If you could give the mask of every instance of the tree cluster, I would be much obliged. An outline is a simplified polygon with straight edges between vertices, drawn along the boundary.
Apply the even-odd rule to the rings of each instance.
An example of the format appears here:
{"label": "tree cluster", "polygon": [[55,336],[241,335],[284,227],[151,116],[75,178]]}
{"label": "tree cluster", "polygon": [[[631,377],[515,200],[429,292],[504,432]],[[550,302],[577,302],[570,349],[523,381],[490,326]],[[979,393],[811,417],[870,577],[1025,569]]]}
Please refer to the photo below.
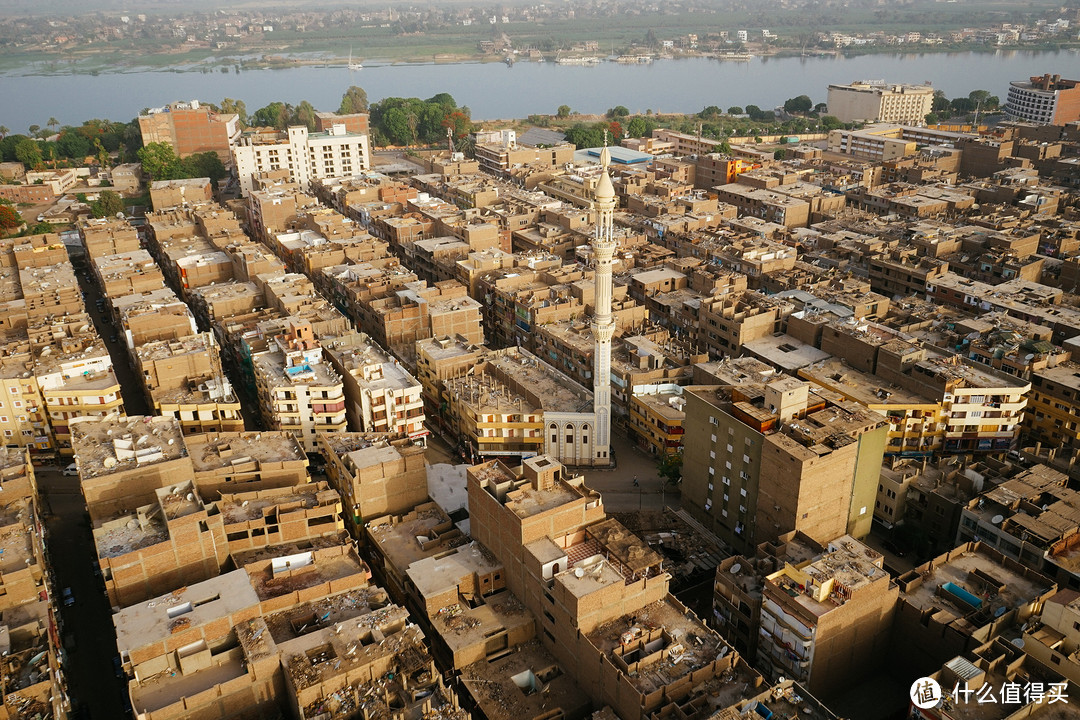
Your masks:
{"label": "tree cluster", "polygon": [[931,113],[926,116],[926,122],[931,125],[936,124],[946,119],[965,116],[977,112],[983,114],[997,112],[1000,108],[1000,100],[998,96],[991,95],[989,91],[983,90],[973,90],[968,96],[948,99],[942,90],[937,90],[934,95]]}
{"label": "tree cluster", "polygon": [[137,121],[125,123],[94,119],[86,121],[80,126],[64,126],[59,128],[55,140],[44,140],[21,134],[6,134],[6,128],[0,128],[0,160],[7,162],[21,161],[29,169],[54,168],[84,165],[89,161],[106,166],[111,153],[129,154],[140,146],[141,142]]}
{"label": "tree cluster", "polygon": [[177,156],[173,148],[165,143],[156,142],[148,144],[139,150],[137,154],[145,171],[153,181],[208,177],[215,184],[227,175],[226,168],[214,151],[194,154],[182,159]]}
{"label": "tree cluster", "polygon": [[372,129],[373,141],[376,145],[413,145],[418,144],[433,145],[445,142],[448,128],[453,130],[454,137],[460,138],[470,133],[473,127],[468,107],[458,107],[452,96],[446,93],[440,93],[428,99],[388,97],[370,106],[370,124]]}
{"label": "tree cluster", "polygon": [[578,123],[564,131],[567,141],[580,148],[585,147],[601,147],[604,143],[606,129],[608,145],[616,145],[624,138],[639,138],[651,136],[653,130],[660,126],[651,118],[645,116],[637,115],[628,119],[624,116],[620,116],[622,120],[602,121],[590,124]]}

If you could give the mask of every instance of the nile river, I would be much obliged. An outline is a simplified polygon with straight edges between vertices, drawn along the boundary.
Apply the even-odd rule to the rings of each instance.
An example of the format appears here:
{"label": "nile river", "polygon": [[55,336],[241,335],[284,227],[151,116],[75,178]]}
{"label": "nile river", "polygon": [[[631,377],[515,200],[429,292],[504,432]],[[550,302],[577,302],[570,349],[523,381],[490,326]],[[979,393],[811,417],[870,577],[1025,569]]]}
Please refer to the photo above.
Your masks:
{"label": "nile river", "polygon": [[305,99],[321,110],[336,110],[345,89],[354,84],[364,88],[372,102],[388,96],[427,97],[445,91],[472,110],[473,119],[520,118],[532,114],[553,114],[563,103],[582,113],[601,113],[618,104],[637,112],[696,112],[708,105],[776,107],[788,98],[807,93],[815,102],[825,102],[828,84],[872,79],[920,84],[928,81],[951,97],[968,94],[972,89],[987,89],[1004,102],[1009,81],[1049,72],[1080,80],[1080,55],[1071,51],[1047,52],[1002,51],[994,53],[940,53],[905,55],[872,55],[853,58],[756,58],[747,62],[704,59],[660,60],[648,65],[623,65],[608,61],[593,67],[564,66],[553,63],[417,64],[380,65],[374,62],[355,72],[343,67],[301,67],[221,73],[153,71],[70,75],[0,75],[0,124],[22,133],[30,124],[44,125],[51,116],[66,124],[77,124],[90,117],[129,121],[144,108],[195,98],[215,103],[227,96],[245,101],[249,112],[276,100],[296,104]]}

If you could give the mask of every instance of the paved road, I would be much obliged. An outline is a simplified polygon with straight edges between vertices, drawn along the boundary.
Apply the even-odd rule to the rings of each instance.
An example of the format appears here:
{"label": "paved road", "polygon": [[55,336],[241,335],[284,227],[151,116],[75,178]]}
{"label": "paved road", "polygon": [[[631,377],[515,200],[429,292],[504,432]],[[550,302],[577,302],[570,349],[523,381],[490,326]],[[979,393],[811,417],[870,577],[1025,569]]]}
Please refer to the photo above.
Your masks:
{"label": "paved road", "polygon": [[[629,512],[643,510],[658,510],[665,506],[676,509],[680,508],[680,494],[661,480],[657,472],[657,460],[639,449],[617,430],[612,434],[612,446],[616,454],[617,466],[614,470],[587,470],[583,472],[588,486],[601,492],[606,510],[610,512]],[[639,484],[636,488],[632,482],[636,476]]]}
{"label": "paved road", "polygon": [[43,498],[44,519],[47,530],[47,549],[58,595],[65,588],[71,588],[75,601],[73,606],[59,608],[61,617],[61,636],[68,651],[67,677],[73,705],[82,705],[92,718],[106,720],[125,718],[122,681],[114,675],[113,657],[117,654],[110,608],[104,593],[104,585],[93,573],[92,564],[96,564],[96,555],[78,477],[63,477],[55,467],[34,468]]}
{"label": "paved road", "polygon": [[[658,510],[665,506],[675,509],[680,508],[680,496],[677,490],[665,485],[658,476],[656,460],[640,450],[619,433],[611,438],[617,460],[617,467],[612,470],[582,470],[588,486],[602,493],[605,509],[610,512],[630,512],[642,510]],[[425,455],[429,464],[446,463],[457,464],[462,461],[438,435],[432,434],[429,438]],[[636,488],[632,483],[635,475],[640,483]]]}

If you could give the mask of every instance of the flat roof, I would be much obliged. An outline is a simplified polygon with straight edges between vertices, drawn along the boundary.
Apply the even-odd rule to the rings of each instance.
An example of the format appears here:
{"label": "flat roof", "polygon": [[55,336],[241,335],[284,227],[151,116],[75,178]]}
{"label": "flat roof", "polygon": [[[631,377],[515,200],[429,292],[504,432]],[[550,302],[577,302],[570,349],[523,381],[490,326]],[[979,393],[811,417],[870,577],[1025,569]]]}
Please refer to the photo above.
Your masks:
{"label": "flat roof", "polygon": [[[980,598],[985,597],[982,578],[991,577],[1002,591],[984,602],[991,608],[1013,609],[1030,602],[1051,589],[1050,580],[1044,576],[1023,568],[995,552],[996,558],[979,543],[973,550],[964,545],[911,571],[922,576],[922,581],[917,588],[905,591],[902,584],[900,598],[920,610],[933,606],[960,618],[975,613],[971,607],[958,603],[954,595],[940,588],[949,582]],[[987,622],[993,619],[987,615]]]}
{"label": "flat roof", "polygon": [[[435,553],[447,550],[446,543],[438,543],[436,547],[425,549],[420,542],[430,542],[436,538],[436,528],[444,528],[443,533],[448,534],[453,525],[448,515],[436,503],[428,502],[417,506],[409,513],[399,518],[385,517],[376,519],[368,523],[366,527],[368,533],[379,546],[385,557],[402,573],[415,562]],[[467,539],[458,532],[448,538],[451,547],[467,543]]]}
{"label": "flat roof", "polygon": [[319,598],[284,610],[267,614],[262,618],[275,643],[282,643],[320,629],[363,616],[391,605],[389,596],[385,590],[376,586],[367,586]]}
{"label": "flat roof", "polygon": [[502,566],[491,553],[478,542],[473,541],[435,556],[425,557],[410,564],[406,573],[416,587],[421,596],[425,598],[436,596],[458,587],[460,582],[464,579],[490,574]]}
{"label": "flat roof", "polygon": [[258,607],[260,600],[252,586],[247,572],[239,569],[174,591],[145,602],[122,609],[111,617],[116,630],[118,650],[123,654],[164,640],[175,633],[202,626],[247,608]]}
{"label": "flat roof", "polygon": [[174,460],[186,456],[187,451],[179,421],[172,417],[156,416],[130,416],[82,420],[71,423],[71,440],[80,474],[83,479],[92,478],[125,471],[152,464]]}
{"label": "flat roof", "polygon": [[683,647],[682,659],[677,663],[661,661],[639,668],[638,673],[626,679],[640,692],[647,695],[672,684],[716,660],[720,650],[726,648],[730,653],[730,647],[722,637],[702,623],[669,595],[665,599],[646,606],[634,612],[609,621],[588,634],[588,640],[603,655],[612,656],[615,649],[623,648],[623,634],[633,627],[657,629],[663,629],[671,639],[672,643],[677,642]]}
{"label": "flat roof", "polygon": [[184,438],[195,472],[208,472],[251,462],[264,463],[298,461],[306,463],[305,451],[293,433],[285,431],[262,431],[254,432],[210,433],[188,436]]}
{"label": "flat roof", "polygon": [[555,659],[537,639],[515,647],[509,654],[493,660],[482,660],[461,669],[460,680],[476,700],[480,710],[491,720],[520,720],[539,717],[559,709],[564,717],[586,717],[593,706],[591,699],[576,683],[573,676],[564,672]]}
{"label": "flat roof", "polygon": [[808,344],[802,342],[787,334],[777,333],[760,339],[742,343],[743,350],[758,356],[786,371],[791,372],[831,357],[828,353]]}

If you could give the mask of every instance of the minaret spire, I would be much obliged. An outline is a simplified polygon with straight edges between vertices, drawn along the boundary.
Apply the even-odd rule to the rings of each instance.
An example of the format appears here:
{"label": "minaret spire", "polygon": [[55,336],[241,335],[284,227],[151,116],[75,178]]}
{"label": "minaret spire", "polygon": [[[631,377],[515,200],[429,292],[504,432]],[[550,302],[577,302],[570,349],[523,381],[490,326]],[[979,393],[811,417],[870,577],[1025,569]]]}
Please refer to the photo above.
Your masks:
{"label": "minaret spire", "polygon": [[605,134],[605,145],[600,156],[602,172],[595,189],[594,204],[597,215],[596,228],[592,244],[592,252],[594,261],[595,295],[592,328],[594,339],[594,410],[596,426],[594,449],[594,464],[610,464],[611,393],[610,388],[611,344],[615,328],[612,316],[612,265],[616,244],[613,228],[613,219],[616,200],[614,188],[609,174],[610,152],[607,147]]}

